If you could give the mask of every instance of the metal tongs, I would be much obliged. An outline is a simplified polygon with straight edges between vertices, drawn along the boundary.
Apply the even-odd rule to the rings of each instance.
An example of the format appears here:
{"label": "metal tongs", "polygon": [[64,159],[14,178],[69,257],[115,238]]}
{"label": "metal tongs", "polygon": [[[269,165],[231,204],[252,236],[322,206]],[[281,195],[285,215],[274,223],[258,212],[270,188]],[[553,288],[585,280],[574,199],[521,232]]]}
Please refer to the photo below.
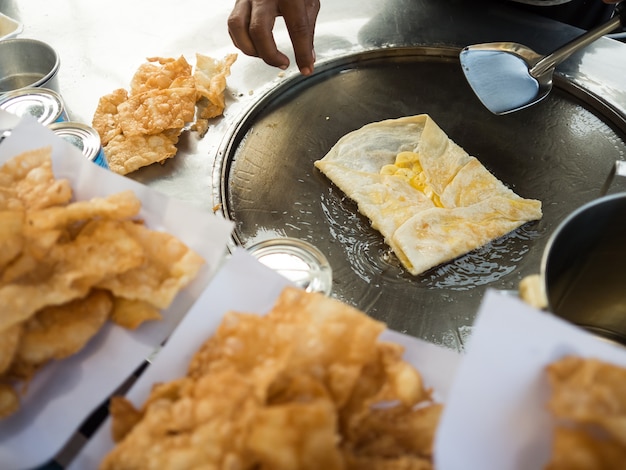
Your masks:
{"label": "metal tongs", "polygon": [[526,108],[544,99],[552,88],[554,70],[557,66],[575,52],[626,23],[626,2],[621,2],[616,5],[615,13],[609,21],[581,35],[550,54],[543,56],[524,45],[511,42],[496,42],[467,46],[460,52],[460,60],[463,71],[471,87],[484,106],[497,116]]}

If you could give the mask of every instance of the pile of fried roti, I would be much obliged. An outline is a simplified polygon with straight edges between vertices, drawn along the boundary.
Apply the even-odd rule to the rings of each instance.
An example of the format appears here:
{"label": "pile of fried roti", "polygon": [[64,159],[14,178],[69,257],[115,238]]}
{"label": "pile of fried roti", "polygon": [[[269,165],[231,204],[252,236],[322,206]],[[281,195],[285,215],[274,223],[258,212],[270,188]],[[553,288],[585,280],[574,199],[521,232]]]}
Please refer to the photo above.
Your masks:
{"label": "pile of fried roti", "polygon": [[573,356],[567,356],[547,366],[547,371],[551,387],[551,394],[548,406],[557,423],[553,440],[551,458],[545,470],[598,469],[623,469],[626,462],[626,368],[591,358],[584,358]]}
{"label": "pile of fried roti", "polygon": [[68,180],[55,178],[52,170],[51,149],[47,147],[18,155],[0,167],[0,341],[0,419],[16,412],[20,406],[19,392],[24,390],[35,373],[51,361],[65,358],[81,350],[109,319],[126,328],[135,328],[144,321],[161,319],[160,311],[168,307],[178,292],[194,279],[204,262],[201,257],[172,235],[147,228],[137,217],[142,203],[131,190],[104,197],[74,202],[72,188]]}
{"label": "pile of fried roti", "polygon": [[295,288],[286,288],[266,316],[236,312],[227,313],[215,334],[204,343],[192,358],[186,376],[156,386],[139,410],[123,397],[112,397],[111,408],[113,437],[117,444],[101,463],[101,469],[179,468],[285,469],[432,469],[433,438],[443,406],[433,400],[431,391],[425,388],[420,373],[402,358],[403,346],[377,339],[386,326],[352,307],[318,293],[308,293]]}
{"label": "pile of fried roti", "polygon": [[119,174],[127,174],[156,162],[163,162],[177,153],[176,145],[183,130],[188,124],[202,136],[206,133],[210,119],[222,115],[225,108],[226,77],[230,74],[230,68],[237,58],[237,54],[230,54],[220,61],[201,54],[196,54],[195,71],[183,56],[176,58],[151,57],[137,69],[131,81],[129,90],[121,88],[101,97],[92,120],[92,125],[99,134],[109,168]]}

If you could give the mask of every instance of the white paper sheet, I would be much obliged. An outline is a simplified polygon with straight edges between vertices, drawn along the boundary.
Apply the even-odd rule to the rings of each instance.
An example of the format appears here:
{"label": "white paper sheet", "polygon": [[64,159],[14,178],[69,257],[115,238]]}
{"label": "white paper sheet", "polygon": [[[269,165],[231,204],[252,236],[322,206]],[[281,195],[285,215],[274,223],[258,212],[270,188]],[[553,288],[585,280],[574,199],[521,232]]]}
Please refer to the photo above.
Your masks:
{"label": "white paper sheet", "polygon": [[142,201],[141,216],[151,228],[165,230],[175,235],[202,256],[207,262],[193,283],[180,292],[170,307],[164,311],[162,321],[146,323],[134,332],[108,324],[78,355],[49,365],[36,375],[22,401],[22,408],[18,413],[0,422],[0,467],[4,470],[31,468],[44,463],[55,455],[85,418],[133,372],[167,337],[200,295],[223,260],[233,224],[211,213],[170,198],[128,178],[116,174],[102,168],[84,158],[81,152],[30,117],[24,117],[16,125],[14,116],[0,111],[0,130],[4,124],[13,129],[11,135],[0,143],[0,165],[15,155],[27,150],[51,146],[54,172],[58,178],[69,178],[76,198],[82,200],[97,196],[103,196],[131,188]]}
{"label": "white paper sheet", "polygon": [[[231,310],[262,314],[270,310],[278,295],[289,282],[260,263],[243,249],[238,249],[216,275],[201,297],[178,327],[154,361],[126,395],[138,408],[145,401],[154,383],[171,380],[184,375],[193,354],[216,329],[225,313]],[[436,399],[445,401],[459,358],[457,353],[393,331],[385,331],[380,339],[395,341],[405,346],[405,358],[417,367],[422,374],[426,386],[434,389]],[[96,469],[99,463],[113,445],[110,435],[110,422],[107,420],[71,464],[70,470],[81,470]]]}
{"label": "white paper sheet", "polygon": [[459,366],[438,430],[435,449],[437,470],[517,470],[542,469],[548,460],[551,449],[553,422],[545,407],[549,396],[549,387],[544,371],[546,365],[568,354],[597,358],[626,367],[626,349],[606,342],[550,314],[533,309],[519,299],[488,289],[481,305],[465,355]]}

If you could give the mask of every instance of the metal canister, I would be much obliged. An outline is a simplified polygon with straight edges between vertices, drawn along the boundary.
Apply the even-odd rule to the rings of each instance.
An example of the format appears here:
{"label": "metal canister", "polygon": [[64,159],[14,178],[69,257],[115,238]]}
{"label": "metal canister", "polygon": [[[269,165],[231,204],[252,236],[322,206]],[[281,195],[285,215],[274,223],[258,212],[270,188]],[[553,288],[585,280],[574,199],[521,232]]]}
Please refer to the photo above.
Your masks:
{"label": "metal canister", "polygon": [[309,292],[321,292],[329,296],[332,289],[332,269],[325,255],[315,246],[303,240],[289,237],[281,237],[264,240],[246,248],[248,252],[263,264],[272,269],[291,281],[299,287]]}
{"label": "metal canister", "polygon": [[108,169],[108,165],[103,150],[99,134],[91,127],[82,123],[67,121],[54,123],[48,126],[56,135],[64,139],[76,147],[79,148],[85,157],[100,166]]}
{"label": "metal canister", "polygon": [[32,87],[18,89],[5,93],[0,96],[0,108],[13,114],[21,117],[27,115],[34,117],[39,122],[43,125],[47,126],[53,123],[67,121],[68,117],[63,100],[59,94],[52,90],[44,88]]}
{"label": "metal canister", "polygon": [[546,309],[561,318],[587,330],[604,340],[626,347],[626,238],[626,193],[620,192],[606,195],[615,177],[626,177],[626,161],[616,161],[600,192],[600,197],[584,204],[562,220],[547,241],[541,261],[540,274],[527,276],[520,285],[520,296],[533,306]]}

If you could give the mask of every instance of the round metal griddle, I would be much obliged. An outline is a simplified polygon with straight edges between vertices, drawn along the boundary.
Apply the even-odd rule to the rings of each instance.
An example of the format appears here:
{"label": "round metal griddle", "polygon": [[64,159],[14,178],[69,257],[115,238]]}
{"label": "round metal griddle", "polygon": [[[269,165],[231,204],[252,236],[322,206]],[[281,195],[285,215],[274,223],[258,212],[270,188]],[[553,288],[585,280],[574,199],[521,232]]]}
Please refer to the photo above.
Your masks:
{"label": "round metal griddle", "polygon": [[[225,216],[235,222],[234,242],[245,247],[268,238],[287,236],[309,241],[328,257],[333,271],[332,295],[387,323],[390,328],[461,351],[486,288],[516,290],[522,277],[538,272],[543,248],[551,232],[569,212],[598,196],[600,189],[615,161],[626,157],[626,126],[622,117],[583,90],[558,77],[549,98],[528,109],[505,116],[494,116],[480,104],[463,77],[458,59],[458,50],[420,47],[389,49],[364,52],[320,64],[312,77],[292,76],[262,97],[241,119],[223,143],[213,174],[215,197]],[[315,160],[322,158],[340,137],[370,122],[422,113],[429,114],[450,138],[482,162],[484,166],[520,196],[542,200],[544,216],[475,251],[415,277],[406,272],[386,244],[352,202],[312,165]],[[612,191],[625,190],[624,183],[615,184]]]}

